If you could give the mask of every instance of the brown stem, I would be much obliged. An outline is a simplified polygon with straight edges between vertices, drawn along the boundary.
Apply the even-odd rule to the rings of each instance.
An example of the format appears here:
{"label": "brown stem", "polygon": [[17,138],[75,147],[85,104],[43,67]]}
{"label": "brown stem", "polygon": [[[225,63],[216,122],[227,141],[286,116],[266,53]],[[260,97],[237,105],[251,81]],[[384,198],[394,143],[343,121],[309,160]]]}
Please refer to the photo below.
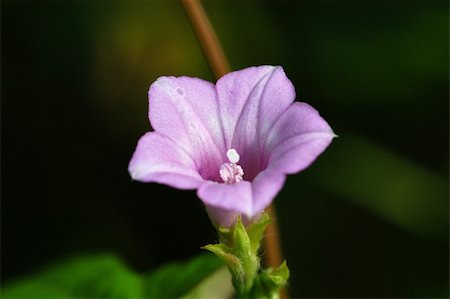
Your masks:
{"label": "brown stem", "polygon": [[[193,27],[196,35],[201,45],[203,52],[216,79],[218,79],[227,73],[231,70],[228,62],[217,37],[202,6],[200,0],[180,0]],[[274,219],[268,227],[266,232],[266,236],[264,240],[264,244],[266,255],[266,265],[272,268],[277,268],[282,262],[282,254],[276,217],[275,206],[271,205],[268,210],[270,216]],[[282,299],[289,298],[286,289],[282,289],[280,298]]]}
{"label": "brown stem", "polygon": [[[266,251],[266,258],[265,262],[270,268],[276,269],[283,261],[281,244],[279,236],[279,231],[275,206],[274,204],[271,204],[267,210],[266,210],[270,216],[273,220],[268,226],[265,233],[264,242],[264,247]],[[283,299],[288,298],[288,293],[286,288],[281,289],[280,298]]]}
{"label": "brown stem", "polygon": [[199,0],[180,0],[192,25],[206,57],[209,65],[216,79],[218,79],[230,71],[230,67],[217,37],[201,4]]}

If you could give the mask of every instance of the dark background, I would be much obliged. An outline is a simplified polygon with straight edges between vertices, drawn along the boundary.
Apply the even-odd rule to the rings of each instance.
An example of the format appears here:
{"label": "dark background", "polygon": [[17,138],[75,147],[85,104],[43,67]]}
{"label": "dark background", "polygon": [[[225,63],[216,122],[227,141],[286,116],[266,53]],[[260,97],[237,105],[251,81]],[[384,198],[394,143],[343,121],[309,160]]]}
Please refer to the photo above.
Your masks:
{"label": "dark background", "polygon": [[[318,109],[339,136],[311,168],[289,178],[276,201],[284,251],[292,272],[290,291],[294,297],[448,297],[448,127],[448,1],[271,1],[210,1],[203,2],[234,70],[261,64],[282,65],[296,87],[298,99],[309,103]],[[132,182],[127,172],[127,165],[139,137],[150,129],[147,118],[147,91],[150,84],[160,75],[188,75],[214,81],[185,15],[178,1],[14,1],[2,1],[1,79],[2,113],[1,168],[2,282],[32,273],[48,263],[75,253],[110,252],[118,254],[136,271],[149,271],[169,261],[187,259],[201,252],[200,246],[216,241],[215,231],[194,191],[180,191],[161,185]]]}

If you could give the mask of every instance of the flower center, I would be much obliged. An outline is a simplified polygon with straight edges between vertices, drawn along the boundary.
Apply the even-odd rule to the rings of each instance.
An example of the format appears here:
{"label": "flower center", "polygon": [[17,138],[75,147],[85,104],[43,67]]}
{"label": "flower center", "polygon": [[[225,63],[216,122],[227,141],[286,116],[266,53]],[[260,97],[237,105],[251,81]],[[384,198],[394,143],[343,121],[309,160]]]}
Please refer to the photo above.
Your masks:
{"label": "flower center", "polygon": [[227,151],[227,155],[229,162],[230,163],[225,163],[220,166],[219,174],[223,181],[227,184],[233,184],[242,181],[243,179],[244,172],[241,166],[236,164],[240,161],[240,157],[239,155],[235,149],[231,149]]}

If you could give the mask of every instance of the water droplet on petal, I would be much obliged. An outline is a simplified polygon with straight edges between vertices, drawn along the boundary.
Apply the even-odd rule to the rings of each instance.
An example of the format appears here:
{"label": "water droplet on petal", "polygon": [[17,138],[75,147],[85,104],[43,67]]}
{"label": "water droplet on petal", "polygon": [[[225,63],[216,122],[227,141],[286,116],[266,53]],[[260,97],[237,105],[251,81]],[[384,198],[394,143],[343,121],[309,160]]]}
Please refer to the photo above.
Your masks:
{"label": "water droplet on petal", "polygon": [[178,87],[177,86],[176,90],[179,95],[184,96],[184,90],[182,88]]}
{"label": "water droplet on petal", "polygon": [[189,123],[190,128],[193,130],[197,130],[198,126],[197,128],[197,124],[193,123]]}

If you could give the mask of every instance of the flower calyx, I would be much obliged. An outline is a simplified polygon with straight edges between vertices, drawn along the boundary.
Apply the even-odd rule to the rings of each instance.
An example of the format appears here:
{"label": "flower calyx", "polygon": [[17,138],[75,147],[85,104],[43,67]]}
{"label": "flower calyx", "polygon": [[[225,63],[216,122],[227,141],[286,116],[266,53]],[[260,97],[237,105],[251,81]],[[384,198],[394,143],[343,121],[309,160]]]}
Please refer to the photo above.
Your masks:
{"label": "flower calyx", "polygon": [[214,253],[226,264],[232,275],[233,284],[238,298],[279,298],[279,291],[286,283],[289,277],[289,271],[285,262],[278,268],[274,270],[270,268],[263,270],[260,267],[260,258],[258,253],[265,229],[271,220],[268,214],[264,212],[257,221],[253,223],[246,228],[242,222],[241,217],[238,217],[235,224],[230,228],[218,228],[220,240],[219,244],[210,244],[202,248]]}

